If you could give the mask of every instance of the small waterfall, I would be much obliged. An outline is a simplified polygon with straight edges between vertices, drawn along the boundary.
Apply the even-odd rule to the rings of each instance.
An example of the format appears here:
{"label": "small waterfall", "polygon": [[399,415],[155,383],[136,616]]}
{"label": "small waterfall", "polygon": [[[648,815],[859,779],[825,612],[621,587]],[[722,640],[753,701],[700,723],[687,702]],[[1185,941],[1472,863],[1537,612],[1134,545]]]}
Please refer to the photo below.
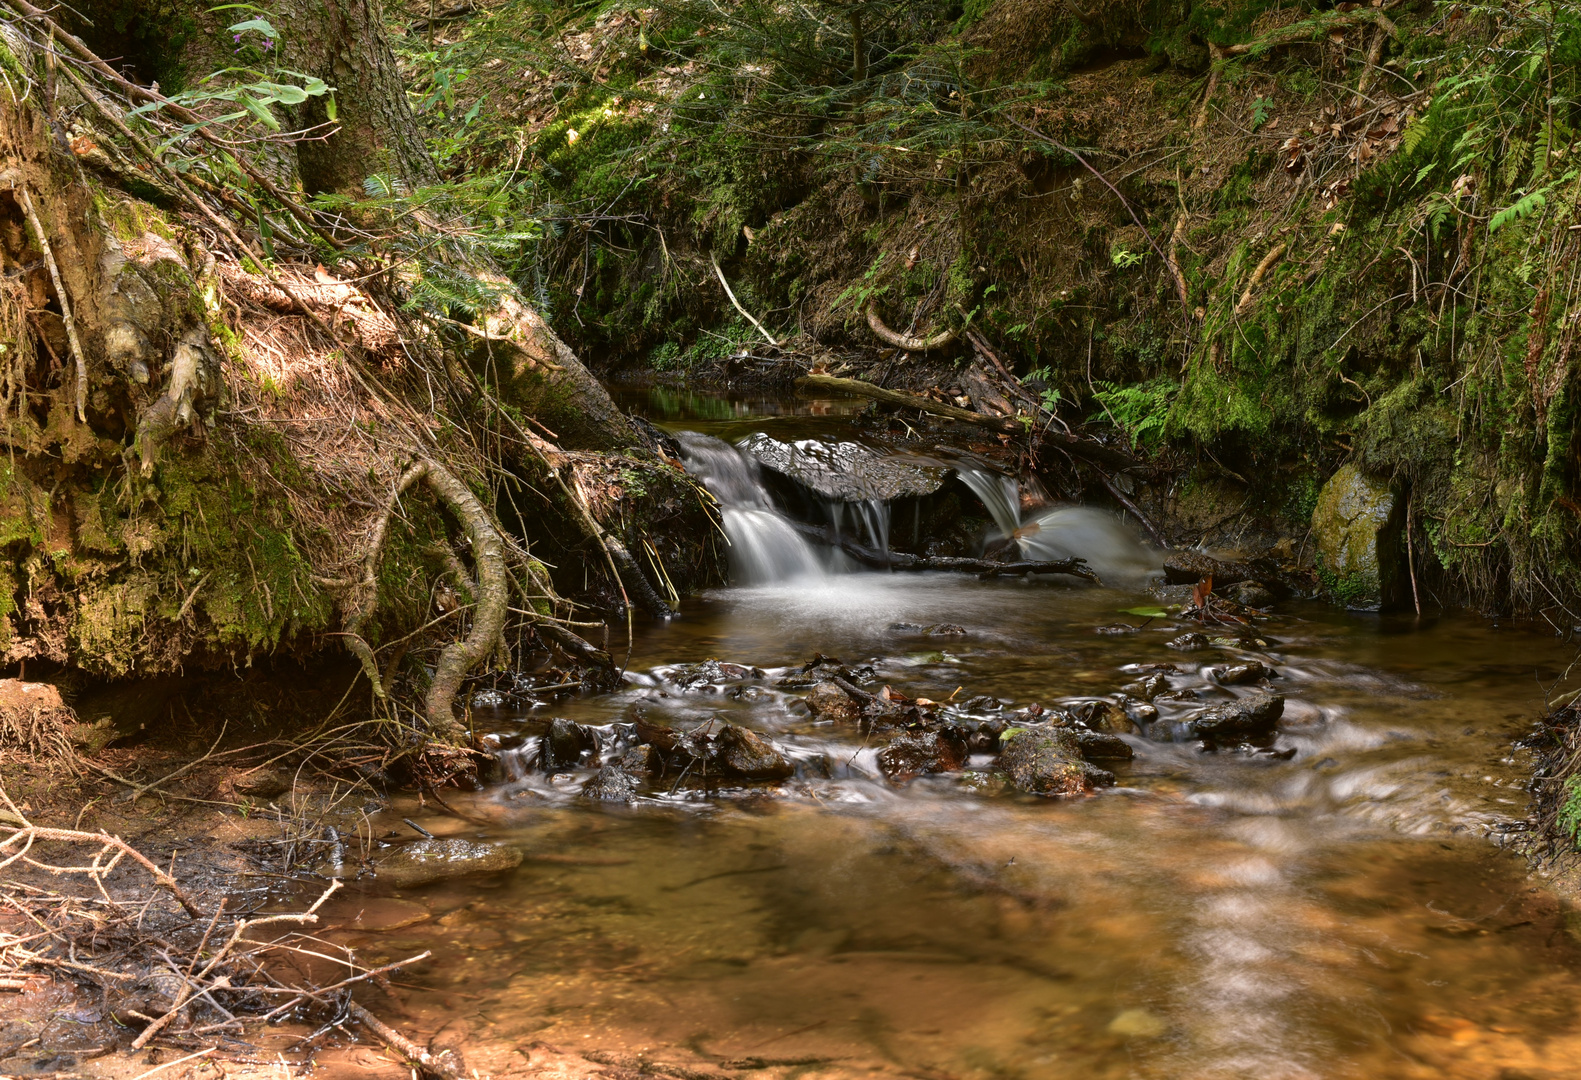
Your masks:
{"label": "small waterfall", "polygon": [[959,468],[958,475],[961,480],[983,503],[1003,536],[1013,536],[1020,525],[1020,502],[1018,485],[1013,478],[985,470],[966,468]]}
{"label": "small waterfall", "polygon": [[679,436],[687,471],[700,479],[721,505],[725,535],[729,541],[732,572],[738,584],[766,584],[794,578],[824,576],[827,570],[810,544],[775,507],[763,484],[758,463],[729,444],[714,437],[688,432]]}
{"label": "small waterfall", "polygon": [[1023,557],[1034,560],[1057,560],[1072,557],[1083,558],[1101,577],[1130,577],[1149,573],[1158,569],[1161,560],[1112,514],[1091,507],[1063,506],[1041,511],[1023,523],[1019,487],[1012,478],[985,470],[962,468],[957,471],[962,482],[980,498],[1003,536],[1014,538]]}

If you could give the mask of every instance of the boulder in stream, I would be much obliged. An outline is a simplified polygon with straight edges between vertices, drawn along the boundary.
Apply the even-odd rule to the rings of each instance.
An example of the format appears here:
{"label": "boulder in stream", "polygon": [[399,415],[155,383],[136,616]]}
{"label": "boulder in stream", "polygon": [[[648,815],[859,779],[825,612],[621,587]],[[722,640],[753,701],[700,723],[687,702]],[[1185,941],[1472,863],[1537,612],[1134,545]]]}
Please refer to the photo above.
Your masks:
{"label": "boulder in stream", "polygon": [[1330,595],[1352,608],[1373,609],[1400,600],[1404,556],[1402,547],[1403,501],[1387,482],[1369,477],[1353,464],[1341,467],[1321,489],[1312,515],[1312,530],[1323,586]]}
{"label": "boulder in stream", "polygon": [[1076,733],[1079,750],[1083,758],[1089,761],[1131,761],[1134,757],[1134,750],[1132,746],[1117,735],[1106,732],[1085,730],[1078,730]]}
{"label": "boulder in stream", "polygon": [[581,792],[581,797],[592,801],[626,803],[634,801],[636,794],[636,784],[632,776],[621,767],[614,765],[605,765],[584,786]]}
{"label": "boulder in stream", "polygon": [[824,681],[815,685],[805,700],[815,720],[843,723],[855,723],[860,717],[861,705],[834,681]]}
{"label": "boulder in stream", "polygon": [[1113,774],[1089,764],[1082,756],[1079,738],[1073,729],[1050,726],[1033,728],[1011,729],[1005,733],[999,767],[1022,792],[1048,796],[1072,796],[1087,793],[1096,787],[1112,785],[1116,780]]}
{"label": "boulder in stream", "polygon": [[1139,680],[1122,686],[1121,690],[1125,693],[1146,702],[1150,702],[1160,694],[1168,690],[1170,685],[1166,676],[1160,673],[1152,673]]}
{"label": "boulder in stream", "polygon": [[763,678],[765,673],[759,668],[712,659],[700,663],[679,665],[663,672],[662,677],[666,682],[688,691],[712,688],[724,683]]}
{"label": "boulder in stream", "polygon": [[1214,669],[1213,674],[1216,681],[1222,685],[1248,685],[1277,677],[1277,672],[1259,661],[1252,660],[1243,663]]}
{"label": "boulder in stream", "polygon": [[543,764],[549,770],[572,768],[582,763],[583,755],[596,750],[596,741],[592,733],[585,726],[563,718],[555,718],[551,722],[542,744]]}
{"label": "boulder in stream", "polygon": [[1218,559],[1201,552],[1185,550],[1171,552],[1164,562],[1165,580],[1170,584],[1194,584],[1202,580],[1211,578],[1216,589],[1251,579],[1254,575],[1247,566]]}
{"label": "boulder in stream", "polygon": [[1199,711],[1186,718],[1182,723],[1186,736],[1216,741],[1230,740],[1271,734],[1283,712],[1285,700],[1284,695],[1257,693]]}
{"label": "boulder in stream", "polygon": [[405,844],[385,852],[375,860],[375,875],[381,884],[398,889],[411,888],[457,877],[512,869],[522,862],[522,853],[515,848],[454,838],[429,838]]}
{"label": "boulder in stream", "polygon": [[794,766],[771,740],[741,727],[727,724],[713,740],[717,763],[725,773],[744,779],[755,780],[780,780],[794,776]]}
{"label": "boulder in stream", "polygon": [[738,448],[770,470],[779,473],[829,499],[845,502],[857,502],[927,495],[939,490],[951,471],[944,466],[926,465],[901,460],[882,451],[850,441],[830,442],[808,439],[791,443],[781,442],[763,433],[757,433],[742,441]]}
{"label": "boulder in stream", "polygon": [[896,736],[878,755],[879,766],[886,776],[893,781],[906,781],[918,775],[958,771],[964,766],[967,756],[966,742],[956,732],[936,731],[904,732]]}
{"label": "boulder in stream", "polygon": [[1276,595],[1257,581],[1243,581],[1220,590],[1227,598],[1244,607],[1266,609],[1272,606],[1276,601]]}

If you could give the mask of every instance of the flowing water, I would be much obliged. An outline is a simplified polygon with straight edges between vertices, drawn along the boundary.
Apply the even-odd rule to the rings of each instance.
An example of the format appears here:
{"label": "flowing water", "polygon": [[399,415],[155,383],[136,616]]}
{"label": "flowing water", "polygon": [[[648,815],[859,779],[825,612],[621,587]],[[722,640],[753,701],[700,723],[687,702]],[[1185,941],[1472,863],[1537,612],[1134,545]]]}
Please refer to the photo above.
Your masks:
{"label": "flowing water", "polygon": [[[495,824],[486,830],[430,814],[427,828],[515,843],[528,858],[505,877],[432,887],[406,895],[441,918],[361,940],[370,960],[432,946],[440,957],[405,994],[411,1016],[469,1014],[477,1037],[727,1063],[743,1075],[1224,1078],[1386,1077],[1549,1078],[1581,1076],[1581,947],[1573,914],[1492,839],[1525,809],[1521,764],[1510,749],[1573,650],[1537,633],[1458,616],[1410,623],[1292,603],[1264,627],[1268,649],[1174,652],[1165,643],[1182,628],[1164,619],[1131,634],[1096,634],[1124,608],[1151,601],[1140,579],[1094,587],[1053,579],[979,581],[967,576],[846,572],[792,531],[731,445],[689,436],[686,454],[721,502],[741,584],[686,603],[676,622],[639,628],[625,690],[479,718],[480,728],[501,733],[508,779],[466,803]],[[1016,707],[1112,695],[1145,664],[1174,663],[1171,686],[1216,701],[1233,694],[1205,677],[1206,665],[1254,655],[1277,668],[1288,702],[1278,744],[1289,759],[1220,754],[1139,739],[1116,788],[1076,802],[978,793],[957,773],[894,786],[878,774],[875,741],[811,721],[799,695],[774,683],[818,652],[873,666],[877,683],[938,700],[991,696]],[[680,728],[721,718],[771,735],[797,764],[796,778],[770,787],[650,789],[634,806],[592,805],[576,795],[592,769],[542,770],[537,740],[550,716],[598,726],[603,744],[620,745],[635,711]],[[1037,537],[1125,567],[1152,557],[1106,515],[1090,510],[1062,519],[1039,515]],[[713,658],[757,666],[760,675],[688,683],[673,666]],[[1013,492],[1002,489],[1005,533],[1025,530]],[[914,628],[947,622],[965,636],[922,638]]]}

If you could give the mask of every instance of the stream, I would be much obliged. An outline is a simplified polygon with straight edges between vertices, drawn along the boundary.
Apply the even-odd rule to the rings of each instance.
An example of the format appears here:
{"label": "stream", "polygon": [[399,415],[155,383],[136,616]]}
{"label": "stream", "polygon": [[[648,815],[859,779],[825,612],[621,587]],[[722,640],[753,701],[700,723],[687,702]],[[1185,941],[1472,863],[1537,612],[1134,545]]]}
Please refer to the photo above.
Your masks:
{"label": "stream", "polygon": [[[1526,809],[1521,760],[1512,747],[1575,650],[1549,635],[1460,615],[1420,620],[1344,613],[1312,602],[1285,602],[1260,629],[1267,647],[1169,648],[1188,625],[1161,618],[1130,634],[1096,633],[1154,598],[1149,573],[1162,560],[1104,511],[1067,507],[1023,522],[1011,487],[977,473],[968,485],[1036,559],[1081,554],[1101,570],[1103,586],[1053,576],[981,581],[970,575],[862,571],[785,525],[778,502],[731,445],[752,432],[839,439],[839,408],[796,417],[715,401],[653,417],[682,435],[689,464],[719,496],[740,584],[685,601],[674,622],[639,624],[623,690],[476,712],[500,750],[502,780],[457,805],[494,823],[488,830],[431,812],[419,822],[436,833],[504,841],[527,853],[516,871],[402,893],[423,921],[355,939],[374,963],[432,947],[438,957],[405,992],[411,1016],[465,1016],[478,1038],[686,1056],[740,1069],[813,1076],[1258,1078],[1351,1077],[1568,1078],[1581,1069],[1581,923],[1496,840]],[[1203,752],[1196,744],[1125,735],[1136,753],[1095,796],[1062,801],[991,790],[991,758],[976,753],[965,770],[891,783],[876,763],[884,739],[811,719],[799,689],[775,685],[819,653],[874,668],[870,684],[987,713],[1113,697],[1150,665],[1171,664],[1169,711],[1231,698],[1206,669],[1248,658],[1273,666],[1286,703],[1273,753]],[[797,768],[794,778],[769,784],[646,785],[633,805],[596,804],[578,796],[594,765],[544,770],[541,737],[552,716],[592,726],[607,756],[619,747],[636,712],[680,730],[723,720],[771,737]],[[894,525],[852,506],[843,528],[881,541]],[[709,678],[675,668],[715,658],[758,670]],[[377,818],[379,829],[399,832],[408,805]]]}

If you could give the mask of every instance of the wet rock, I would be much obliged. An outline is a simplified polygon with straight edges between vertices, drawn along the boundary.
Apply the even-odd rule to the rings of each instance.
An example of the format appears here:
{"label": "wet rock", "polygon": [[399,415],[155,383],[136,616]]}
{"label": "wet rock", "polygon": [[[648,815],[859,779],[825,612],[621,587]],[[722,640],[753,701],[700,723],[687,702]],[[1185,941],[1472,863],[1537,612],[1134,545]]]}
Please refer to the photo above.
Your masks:
{"label": "wet rock", "polygon": [[855,723],[860,715],[861,705],[832,680],[816,684],[805,700],[816,720],[844,723]]}
{"label": "wet rock", "polygon": [[1111,733],[1098,731],[1082,730],[1076,732],[1080,752],[1083,758],[1089,761],[1131,761],[1134,756],[1134,749],[1126,741]]}
{"label": "wet rock", "polygon": [[474,707],[483,708],[498,708],[506,704],[506,696],[498,690],[492,689],[486,689],[475,692],[472,696],[471,703]]}
{"label": "wet rock", "polygon": [[1175,585],[1190,585],[1211,577],[1216,589],[1250,579],[1255,575],[1243,564],[1227,562],[1199,552],[1189,551],[1177,551],[1171,553],[1164,562],[1164,571],[1167,583]]}
{"label": "wet rock", "polygon": [[596,739],[586,727],[564,718],[554,718],[543,741],[543,761],[545,768],[551,770],[575,767],[582,763],[584,753],[592,753],[596,748]]}
{"label": "wet rock", "polygon": [[1049,726],[1036,728],[1012,729],[1005,733],[999,765],[1018,789],[1027,793],[1051,796],[1067,796],[1084,794],[1099,786],[1112,785],[1115,779],[1113,774],[1089,764],[1082,756],[1080,743],[1075,730]]}
{"label": "wet rock", "polygon": [[722,683],[765,678],[765,673],[759,668],[710,659],[700,663],[677,666],[664,672],[662,677],[666,682],[688,691],[694,691],[715,686]]}
{"label": "wet rock", "polygon": [[1168,679],[1162,674],[1154,673],[1140,680],[1122,686],[1122,691],[1131,696],[1149,702],[1169,689]]}
{"label": "wet rock", "polygon": [[1140,632],[1141,626],[1127,623],[1113,623],[1099,626],[1095,628],[1095,633],[1106,635],[1122,635]]}
{"label": "wet rock", "polygon": [[786,444],[759,432],[740,443],[738,447],[765,466],[828,498],[849,502],[927,495],[938,490],[950,474],[948,469],[918,465],[896,459],[877,450],[852,442],[832,443],[810,439]]}
{"label": "wet rock", "polygon": [[871,665],[848,666],[843,664],[836,658],[818,654],[798,671],[788,674],[777,681],[776,686],[790,689],[809,687],[836,677],[843,678],[858,686],[873,681],[875,674]]}
{"label": "wet rock", "polygon": [[1082,703],[1070,709],[1069,714],[1075,722],[1091,730],[1109,732],[1129,732],[1132,728],[1131,721],[1122,705],[1116,702],[1104,699]]}
{"label": "wet rock", "polygon": [[1246,581],[1237,583],[1218,591],[1237,604],[1248,608],[1266,609],[1272,606],[1277,600],[1272,592],[1256,581]]}
{"label": "wet rock", "polygon": [[1195,701],[1200,700],[1200,695],[1194,688],[1175,688],[1155,695],[1154,702],[1183,701]]}
{"label": "wet rock", "polygon": [[1215,680],[1222,685],[1246,685],[1277,677],[1277,671],[1255,660],[1215,669],[1213,673]]}
{"label": "wet rock", "polygon": [[1149,703],[1128,701],[1125,705],[1127,715],[1132,722],[1132,730],[1116,732],[1121,734],[1136,733],[1137,727],[1143,727],[1155,723],[1159,718],[1159,710],[1153,705]]}
{"label": "wet rock", "polygon": [[961,774],[960,783],[962,788],[975,794],[989,796],[1002,794],[1013,785],[1004,773],[997,771],[986,772],[972,771]]}
{"label": "wet rock", "polygon": [[957,771],[964,766],[968,754],[965,740],[952,732],[940,731],[902,733],[893,738],[888,746],[878,754],[878,764],[887,777],[895,781],[908,780],[917,775]]}
{"label": "wet rock", "polygon": [[1219,648],[1244,650],[1267,649],[1272,643],[1270,639],[1251,635],[1242,635],[1236,637],[1216,636],[1209,639],[1209,645]]}
{"label": "wet rock", "polygon": [[585,784],[580,797],[594,801],[628,803],[636,798],[636,784],[632,776],[619,766],[613,765],[605,765]]}
{"label": "wet rock", "polygon": [[714,748],[717,762],[726,773],[743,779],[762,780],[784,779],[794,775],[794,767],[790,762],[770,740],[746,729],[733,725],[727,725],[714,739]]}
{"label": "wet rock", "polygon": [[947,623],[940,623],[928,626],[922,631],[923,635],[929,637],[964,637],[968,635],[965,628],[957,624]]}
{"label": "wet rock", "polygon": [[419,840],[388,851],[377,859],[375,865],[376,877],[381,884],[398,889],[411,888],[457,877],[510,870],[522,862],[522,852],[510,847],[451,838]]}
{"label": "wet rock", "polygon": [[1209,640],[1206,635],[1198,632],[1187,632],[1167,642],[1168,647],[1182,651],[1191,651],[1209,647]]}
{"label": "wet rock", "polygon": [[621,770],[632,776],[646,776],[661,770],[663,763],[662,756],[656,748],[649,744],[642,744],[629,749],[623,754],[618,763]]}
{"label": "wet rock", "polygon": [[1324,585],[1333,598],[1353,608],[1374,609],[1400,600],[1401,584],[1403,505],[1396,492],[1387,483],[1364,475],[1355,465],[1345,465],[1334,474],[1320,492],[1312,516],[1312,532]]}
{"label": "wet rock", "polygon": [[272,769],[261,769],[240,774],[232,779],[232,788],[238,796],[257,799],[269,799],[274,798],[290,790],[291,782],[280,773]]}
{"label": "wet rock", "polygon": [[1284,695],[1264,694],[1253,694],[1194,713],[1183,722],[1189,729],[1189,737],[1198,737],[1214,741],[1224,741],[1241,737],[1270,734],[1283,712],[1285,700]]}

